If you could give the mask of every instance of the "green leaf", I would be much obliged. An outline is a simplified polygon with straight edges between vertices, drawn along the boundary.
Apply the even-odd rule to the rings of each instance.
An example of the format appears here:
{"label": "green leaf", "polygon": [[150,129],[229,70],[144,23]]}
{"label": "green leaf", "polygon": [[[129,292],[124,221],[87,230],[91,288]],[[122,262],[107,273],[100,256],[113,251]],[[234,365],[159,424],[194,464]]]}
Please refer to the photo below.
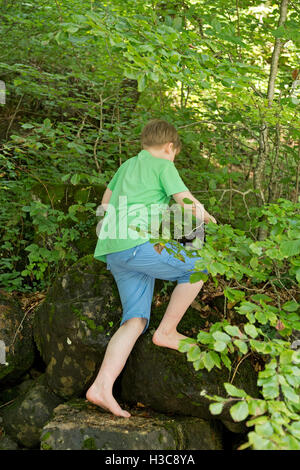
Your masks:
{"label": "green leaf", "polygon": [[220,341],[226,343],[230,342],[231,340],[230,336],[225,333],[220,331],[217,331],[212,334],[212,335],[215,340]]}
{"label": "green leaf", "polygon": [[81,178],[80,174],[74,174],[71,178],[71,180],[70,180],[73,185],[74,185],[78,184]]}
{"label": "green leaf", "polygon": [[267,385],[263,387],[263,391],[262,392],[265,399],[274,399],[278,397],[279,393],[279,386],[271,385]]}
{"label": "green leaf", "polygon": [[245,297],[245,293],[243,291],[226,287],[224,290],[224,295],[229,299],[227,300],[233,301],[233,300],[237,301],[241,300]]}
{"label": "green leaf", "polygon": [[224,403],[213,403],[209,405],[209,409],[212,415],[217,415],[221,413],[224,405]]}
{"label": "green leaf", "polygon": [[292,361],[293,356],[294,352],[293,350],[284,350],[280,355],[280,364],[284,365],[286,364],[290,364]]}
{"label": "green leaf", "polygon": [[193,204],[193,201],[191,199],[187,198],[183,198],[183,202],[186,204]]}
{"label": "green leaf", "polygon": [[248,323],[244,325],[244,329],[245,333],[253,338],[257,337],[258,335],[258,334],[257,330],[255,326],[249,323]]}
{"label": "green leaf", "polygon": [[249,413],[254,416],[258,416],[263,414],[266,412],[267,408],[267,403],[265,400],[261,400],[257,399],[258,400],[251,400],[248,404],[249,409]]}
{"label": "green leaf", "polygon": [[280,246],[280,251],[283,255],[287,257],[291,257],[299,254],[300,252],[300,238],[299,240],[295,240],[287,241],[282,242]]}
{"label": "green leaf", "polygon": [[143,74],[138,76],[138,91],[140,92],[144,91],[144,90],[146,87],[146,74]]}
{"label": "green leaf", "polygon": [[187,353],[187,359],[188,361],[192,361],[199,360],[200,356],[200,351],[201,353],[199,346],[195,345],[196,346],[191,346]]}
{"label": "green leaf", "polygon": [[209,351],[208,354],[211,358],[215,365],[220,369],[221,369],[221,362],[219,354],[218,354],[214,351]]}
{"label": "green leaf", "polygon": [[287,399],[288,400],[294,403],[299,404],[300,400],[299,396],[292,387],[291,387],[287,385],[281,385],[281,388],[284,395]]}
{"label": "green leaf", "polygon": [[263,437],[267,438],[271,436],[274,432],[273,428],[270,422],[267,421],[267,422],[261,424],[257,424],[255,427],[255,431],[260,435]]}
{"label": "green leaf", "polygon": [[25,129],[31,129],[35,127],[33,125],[29,123],[26,123],[21,126],[21,127]]}
{"label": "green leaf", "polygon": [[243,301],[245,302],[242,302],[241,306],[237,308],[237,309],[239,313],[244,314],[250,313],[257,310],[258,306],[255,304],[247,301]]}
{"label": "green leaf", "polygon": [[233,385],[229,383],[225,383],[223,384],[227,392],[230,396],[237,397],[246,397],[247,395],[247,393],[243,390],[239,389]]}
{"label": "green leaf", "polygon": [[188,338],[180,340],[179,345],[179,351],[182,352],[186,352],[190,350],[191,348],[191,344],[195,343],[195,340],[192,338]]}
{"label": "green leaf", "polygon": [[238,327],[230,325],[228,325],[224,327],[224,329],[225,331],[232,336],[241,337],[242,333],[240,331]]}
{"label": "green leaf", "polygon": [[272,298],[265,294],[255,294],[251,296],[251,299],[255,301],[261,301],[261,300],[265,302],[269,302],[272,301]]}
{"label": "green leaf", "polygon": [[229,371],[231,371],[231,361],[229,357],[224,353],[223,354],[222,352],[220,356],[222,361]]}
{"label": "green leaf", "polygon": [[221,341],[216,341],[214,345],[214,350],[220,352],[224,351],[227,347],[226,343],[225,343]]}
{"label": "green leaf", "polygon": [[[258,255],[261,255],[262,251],[262,247],[258,245],[255,243],[251,243],[249,246],[250,250],[254,253]],[[258,241],[257,243],[259,243]]]}
{"label": "green leaf", "polygon": [[207,281],[208,277],[208,275],[204,273],[200,272],[194,272],[196,273],[192,273],[190,277],[190,281],[191,283],[195,283],[201,280],[205,281],[203,282]]}
{"label": "green leaf", "polygon": [[232,417],[232,418],[235,422],[239,422],[244,420],[248,415],[249,414],[249,410],[248,405],[246,401],[240,401],[234,405],[230,408],[230,413]]}
{"label": "green leaf", "polygon": [[298,310],[300,306],[298,302],[293,301],[289,301],[282,305],[282,307],[283,309],[289,312],[293,312]]}
{"label": "green leaf", "polygon": [[206,353],[203,358],[203,361],[205,368],[209,371],[214,367],[215,363],[210,354],[208,353]]}
{"label": "green leaf", "polygon": [[239,340],[234,340],[234,345],[236,345],[242,354],[247,354],[248,350],[247,344],[243,341]]}
{"label": "green leaf", "polygon": [[202,331],[200,331],[197,336],[197,341],[204,344],[208,344],[212,342],[213,342],[213,340],[212,335],[206,332]]}

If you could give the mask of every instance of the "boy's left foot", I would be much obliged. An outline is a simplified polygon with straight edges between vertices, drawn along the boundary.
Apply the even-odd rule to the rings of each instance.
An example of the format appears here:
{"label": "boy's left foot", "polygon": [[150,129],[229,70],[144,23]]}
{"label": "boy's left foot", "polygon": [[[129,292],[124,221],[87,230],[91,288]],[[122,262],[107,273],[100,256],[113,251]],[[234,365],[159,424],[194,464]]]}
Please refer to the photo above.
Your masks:
{"label": "boy's left foot", "polygon": [[[158,346],[167,347],[172,349],[179,350],[179,344],[180,340],[187,339],[188,337],[176,331],[176,332],[169,334],[165,334],[163,333],[158,330],[156,330],[152,338],[152,342],[156,345]],[[191,346],[196,345],[198,344],[196,343],[192,344],[191,345]]]}

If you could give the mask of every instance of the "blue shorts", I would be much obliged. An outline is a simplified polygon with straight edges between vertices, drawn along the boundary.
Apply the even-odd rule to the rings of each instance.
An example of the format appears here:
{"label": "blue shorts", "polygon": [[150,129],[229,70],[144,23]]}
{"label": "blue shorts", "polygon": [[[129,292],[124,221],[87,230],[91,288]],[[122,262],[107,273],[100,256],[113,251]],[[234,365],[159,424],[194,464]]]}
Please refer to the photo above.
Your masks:
{"label": "blue shorts", "polygon": [[[107,263],[107,269],[110,270],[117,284],[123,309],[123,314],[120,326],[126,321],[131,318],[136,317],[147,318],[147,323],[142,333],[145,333],[149,325],[155,279],[174,281],[178,283],[189,283],[191,274],[195,271],[195,263],[202,258],[198,256],[193,251],[193,257],[189,257],[184,250],[180,250],[180,254],[184,257],[185,262],[175,257],[173,253],[169,254],[165,248],[158,254],[152,242],[149,241],[131,248],[106,255]],[[164,245],[171,247],[169,242]],[[207,270],[201,271],[207,273]],[[172,249],[174,252],[174,244]]]}

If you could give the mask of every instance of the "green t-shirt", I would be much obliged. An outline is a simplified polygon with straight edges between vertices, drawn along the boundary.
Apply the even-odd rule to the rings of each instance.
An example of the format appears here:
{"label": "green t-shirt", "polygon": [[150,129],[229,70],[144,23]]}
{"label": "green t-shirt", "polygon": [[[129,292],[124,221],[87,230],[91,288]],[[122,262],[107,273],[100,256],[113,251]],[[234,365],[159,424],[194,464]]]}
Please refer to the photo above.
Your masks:
{"label": "green t-shirt", "polygon": [[[150,234],[145,232],[150,229],[150,216],[157,215],[157,220],[161,221],[162,208],[166,207],[169,203],[171,195],[188,190],[172,161],[152,156],[148,151],[142,150],[137,156],[130,158],[121,165],[107,186],[112,192],[108,209],[103,220],[94,254],[95,259],[106,262],[106,254],[125,250],[141,244],[151,239]],[[139,227],[142,231],[138,232],[132,227]]]}

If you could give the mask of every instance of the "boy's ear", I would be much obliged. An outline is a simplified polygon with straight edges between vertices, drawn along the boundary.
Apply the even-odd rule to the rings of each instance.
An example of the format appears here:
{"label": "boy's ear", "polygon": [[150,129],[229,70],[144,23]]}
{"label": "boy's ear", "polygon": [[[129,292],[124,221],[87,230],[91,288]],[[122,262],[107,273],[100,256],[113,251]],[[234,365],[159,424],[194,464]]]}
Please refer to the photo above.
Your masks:
{"label": "boy's ear", "polygon": [[174,149],[174,144],[171,142],[167,142],[169,143],[165,144],[165,151],[168,153],[173,153]]}

